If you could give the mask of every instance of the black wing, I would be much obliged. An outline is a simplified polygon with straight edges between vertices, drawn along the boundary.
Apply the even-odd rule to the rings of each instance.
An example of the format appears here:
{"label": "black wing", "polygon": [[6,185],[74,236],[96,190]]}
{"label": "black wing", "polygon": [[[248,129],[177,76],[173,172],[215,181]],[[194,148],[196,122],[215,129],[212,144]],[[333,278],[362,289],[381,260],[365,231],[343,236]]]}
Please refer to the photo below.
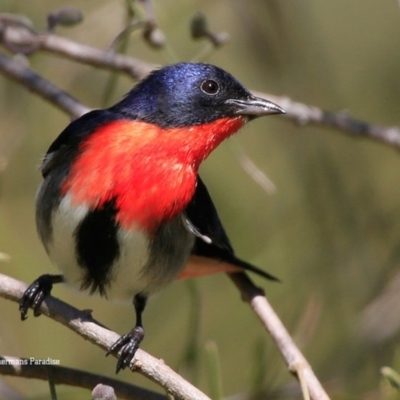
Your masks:
{"label": "black wing", "polygon": [[60,164],[63,164],[63,169],[68,171],[68,167],[71,163],[71,161],[79,151],[79,145],[82,141],[82,139],[93,133],[97,127],[101,126],[118,118],[119,116],[107,110],[93,110],[73,121],[63,130],[50,146],[44,158],[41,168],[42,175],[45,177],[56,167],[60,167]]}
{"label": "black wing", "polygon": [[224,229],[220,220],[216,209],[205,185],[198,175],[198,180],[196,190],[192,199],[186,209],[186,215],[190,222],[198,232],[194,232],[196,236],[195,244],[191,253],[194,255],[216,259],[227,262],[231,264],[253,272],[268,279],[277,281],[278,279],[272,275],[236,257],[229,239]]}

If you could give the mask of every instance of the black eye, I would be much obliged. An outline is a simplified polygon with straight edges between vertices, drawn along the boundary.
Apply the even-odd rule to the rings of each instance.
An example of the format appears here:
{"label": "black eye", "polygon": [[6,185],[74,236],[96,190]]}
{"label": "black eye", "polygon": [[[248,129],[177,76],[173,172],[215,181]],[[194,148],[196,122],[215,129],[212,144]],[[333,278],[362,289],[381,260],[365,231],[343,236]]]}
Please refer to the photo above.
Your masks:
{"label": "black eye", "polygon": [[201,90],[206,94],[210,95],[214,95],[218,93],[220,88],[218,83],[216,81],[212,80],[206,80],[201,83]]}

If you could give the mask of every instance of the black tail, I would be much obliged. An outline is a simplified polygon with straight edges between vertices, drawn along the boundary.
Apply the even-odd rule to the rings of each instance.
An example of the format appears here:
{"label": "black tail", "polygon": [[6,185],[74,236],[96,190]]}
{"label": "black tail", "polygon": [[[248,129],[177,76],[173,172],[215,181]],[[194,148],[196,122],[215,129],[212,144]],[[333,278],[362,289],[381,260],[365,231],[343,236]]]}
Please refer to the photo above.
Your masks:
{"label": "black tail", "polygon": [[278,278],[259,268],[251,264],[244,261],[233,256],[230,260],[225,260],[232,264],[242,268],[247,271],[249,271],[254,273],[262,277],[273,281],[280,282],[282,281]]}

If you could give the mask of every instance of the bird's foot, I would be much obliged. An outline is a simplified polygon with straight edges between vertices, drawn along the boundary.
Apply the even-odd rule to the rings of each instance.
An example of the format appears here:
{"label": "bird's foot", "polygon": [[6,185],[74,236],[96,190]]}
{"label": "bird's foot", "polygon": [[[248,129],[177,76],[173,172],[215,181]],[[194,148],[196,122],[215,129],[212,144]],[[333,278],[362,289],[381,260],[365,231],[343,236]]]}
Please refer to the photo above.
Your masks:
{"label": "bird's foot", "polygon": [[44,300],[50,293],[52,289],[54,283],[58,283],[63,281],[62,275],[52,275],[46,274],[41,276],[32,283],[25,291],[19,303],[19,308],[21,319],[22,321],[26,319],[29,308],[33,308],[34,316],[36,317],[40,315],[39,309],[41,305]]}
{"label": "bird's foot", "polygon": [[116,369],[116,373],[130,366],[135,354],[141,343],[144,337],[144,329],[140,326],[135,326],[130,332],[120,337],[109,349],[106,355],[107,356],[112,353],[119,353],[119,357]]}

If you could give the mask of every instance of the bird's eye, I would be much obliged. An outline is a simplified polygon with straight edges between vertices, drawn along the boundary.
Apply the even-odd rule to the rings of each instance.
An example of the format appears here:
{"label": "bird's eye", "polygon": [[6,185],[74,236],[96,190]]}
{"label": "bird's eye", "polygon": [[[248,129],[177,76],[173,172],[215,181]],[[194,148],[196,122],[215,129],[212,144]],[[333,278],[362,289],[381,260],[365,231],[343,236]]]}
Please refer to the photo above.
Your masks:
{"label": "bird's eye", "polygon": [[212,80],[206,80],[201,83],[201,90],[206,94],[210,95],[214,95],[218,93],[220,88],[219,84],[216,81]]}

